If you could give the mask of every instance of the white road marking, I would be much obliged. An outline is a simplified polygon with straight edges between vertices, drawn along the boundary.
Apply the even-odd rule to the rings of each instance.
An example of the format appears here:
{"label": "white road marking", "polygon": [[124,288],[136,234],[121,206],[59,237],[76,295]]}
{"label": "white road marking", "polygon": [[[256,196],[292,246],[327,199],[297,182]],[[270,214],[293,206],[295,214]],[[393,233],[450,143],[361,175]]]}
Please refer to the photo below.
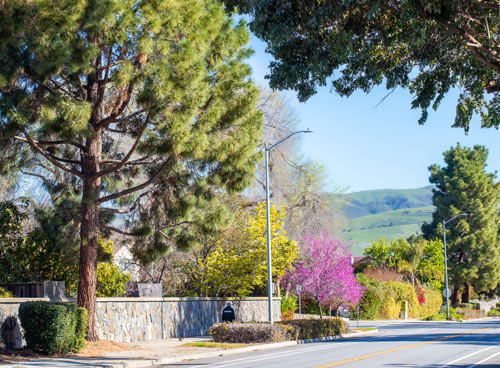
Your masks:
{"label": "white road marking", "polygon": [[467,368],[471,368],[476,367],[476,366],[485,362],[498,355],[500,355],[500,351],[498,352],[493,354],[485,358],[478,362],[467,367]]}
{"label": "white road marking", "polygon": [[494,345],[469,354],[454,360],[438,367],[441,368],[446,367],[465,359],[480,353],[491,349],[499,345]]}
{"label": "white road marking", "polygon": [[[214,363],[208,365],[204,365],[203,368],[214,367],[219,367],[230,366],[236,362],[240,362],[245,361],[245,363],[253,362],[257,361],[270,359],[292,355],[300,354],[306,352],[317,351],[331,348],[335,348],[347,346],[355,344],[365,343],[367,341],[357,341],[349,343],[340,343],[342,342],[331,343],[324,345],[301,349],[298,351],[292,351],[272,353],[257,357],[248,357],[236,359],[232,360],[228,362]],[[370,341],[383,339],[392,336],[402,335],[419,331],[428,330],[433,328],[422,328],[415,330],[402,332],[395,334],[390,334],[380,337],[370,338]],[[190,368],[198,368],[201,366],[197,365],[196,366],[187,367]]]}

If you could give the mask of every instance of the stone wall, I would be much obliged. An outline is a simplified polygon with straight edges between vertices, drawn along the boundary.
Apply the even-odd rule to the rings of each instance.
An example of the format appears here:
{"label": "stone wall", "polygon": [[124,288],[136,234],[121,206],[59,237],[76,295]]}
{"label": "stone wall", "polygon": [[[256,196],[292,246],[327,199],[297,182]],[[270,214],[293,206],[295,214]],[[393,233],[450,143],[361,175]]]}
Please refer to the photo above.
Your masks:
{"label": "stone wall", "polygon": [[[207,335],[209,328],[215,323],[221,322],[222,311],[228,300],[215,298],[99,298],[96,307],[96,326],[99,338],[121,342],[156,340],[177,337],[183,337]],[[237,321],[268,321],[267,298],[245,298],[243,299],[232,299]],[[273,319],[280,320],[280,298],[273,298]]]}
{"label": "stone wall", "polygon": [[22,337],[20,322],[18,316],[19,307],[21,303],[29,301],[49,301],[49,298],[0,298],[0,350],[7,348],[10,349],[15,349],[22,348],[25,342]]}
{"label": "stone wall", "polygon": [[[218,298],[97,298],[96,309],[96,328],[99,339],[121,342],[156,340],[168,338],[206,335],[211,325],[220,322],[222,311],[228,300],[232,301],[237,321],[268,321],[267,298],[222,299]],[[0,350],[8,343],[11,347],[18,348],[23,345],[18,313],[20,303],[35,300],[49,300],[47,299],[8,298],[0,298],[0,326],[2,330],[2,340],[0,344]],[[280,320],[280,298],[273,298],[273,320]],[[6,334],[4,339],[4,329]]]}

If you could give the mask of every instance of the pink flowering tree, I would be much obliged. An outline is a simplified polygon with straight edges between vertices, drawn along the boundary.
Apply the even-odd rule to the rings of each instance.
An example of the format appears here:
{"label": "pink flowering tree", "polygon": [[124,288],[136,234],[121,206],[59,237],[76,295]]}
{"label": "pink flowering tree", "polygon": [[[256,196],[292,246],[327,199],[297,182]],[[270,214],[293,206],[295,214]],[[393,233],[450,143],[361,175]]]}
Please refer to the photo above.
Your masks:
{"label": "pink flowering tree", "polygon": [[356,280],[354,273],[354,269],[351,263],[351,254],[349,251],[349,246],[337,239],[332,239],[327,232],[321,232],[316,236],[308,236],[301,245],[302,255],[296,263],[295,270],[287,274],[287,286],[294,288],[298,285],[301,285],[303,293],[311,298],[318,303],[320,312],[320,318],[322,318],[322,306],[328,306],[336,310],[342,303],[353,304],[357,304],[363,293],[362,286]]}

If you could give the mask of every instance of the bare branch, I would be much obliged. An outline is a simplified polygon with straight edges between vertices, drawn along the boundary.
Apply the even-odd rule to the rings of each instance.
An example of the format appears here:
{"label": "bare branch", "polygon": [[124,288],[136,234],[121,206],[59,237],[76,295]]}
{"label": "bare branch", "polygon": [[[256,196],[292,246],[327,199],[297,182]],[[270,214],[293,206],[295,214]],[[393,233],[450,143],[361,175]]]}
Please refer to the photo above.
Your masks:
{"label": "bare branch", "polygon": [[25,128],[23,128],[23,132],[28,142],[33,148],[34,150],[43,156],[54,165],[59,168],[63,170],[81,178],[84,176],[81,172],[70,167],[62,164],[53,158],[52,158],[50,154],[41,148],[31,137]]}

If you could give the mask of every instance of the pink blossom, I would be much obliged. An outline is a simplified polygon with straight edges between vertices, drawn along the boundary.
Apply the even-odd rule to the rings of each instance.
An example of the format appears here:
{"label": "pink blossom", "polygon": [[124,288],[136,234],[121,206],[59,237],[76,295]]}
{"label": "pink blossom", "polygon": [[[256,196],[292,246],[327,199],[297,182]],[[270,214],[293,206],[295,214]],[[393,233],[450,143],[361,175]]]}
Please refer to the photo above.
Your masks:
{"label": "pink blossom", "polygon": [[327,232],[321,232],[316,236],[311,236],[307,237],[301,246],[302,250],[302,255],[296,264],[295,270],[286,275],[287,282],[285,284],[295,289],[296,285],[302,285],[302,293],[309,296],[313,299],[321,306],[329,306],[335,309],[341,304],[345,303],[350,304],[357,304],[363,293],[362,287],[356,280],[351,262],[352,255],[349,251],[349,246],[338,239],[332,239]]}

